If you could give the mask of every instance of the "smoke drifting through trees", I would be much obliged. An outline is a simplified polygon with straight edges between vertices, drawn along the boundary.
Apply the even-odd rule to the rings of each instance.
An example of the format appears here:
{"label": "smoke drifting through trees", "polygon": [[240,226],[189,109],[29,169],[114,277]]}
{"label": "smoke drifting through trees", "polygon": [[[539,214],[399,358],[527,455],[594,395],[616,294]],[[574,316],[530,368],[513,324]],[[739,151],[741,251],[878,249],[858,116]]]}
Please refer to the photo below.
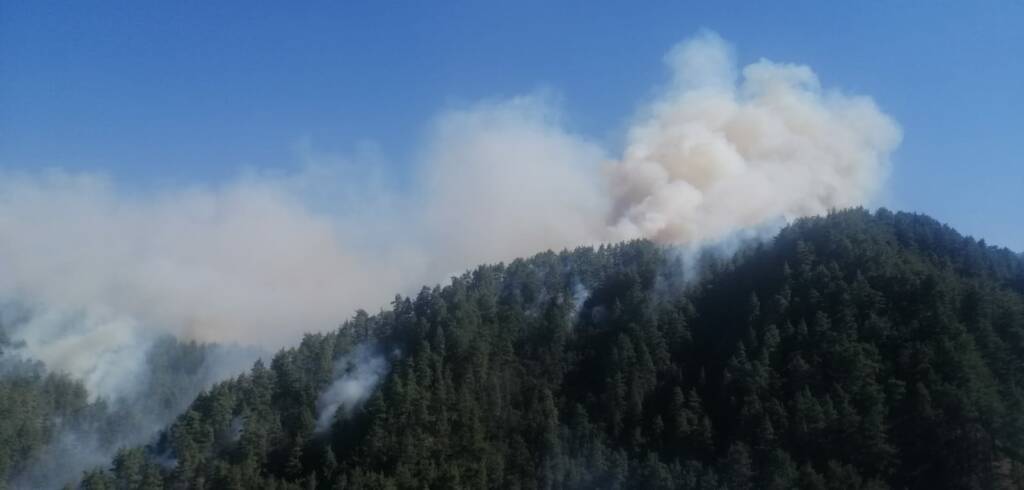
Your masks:
{"label": "smoke drifting through trees", "polygon": [[377,345],[361,344],[354,348],[351,354],[344,356],[335,363],[335,379],[317,401],[318,412],[316,430],[321,431],[327,429],[337,417],[346,418],[369,397],[375,387],[387,373],[390,367],[388,360]]}
{"label": "smoke drifting through trees", "polygon": [[[24,359],[27,347],[2,340],[7,332],[30,332],[36,341],[55,335],[51,340],[42,342],[43,354],[52,355],[61,351],[61,331],[74,340],[80,331],[98,330],[98,335],[132,332],[98,326],[86,318],[40,319],[24,311],[10,318],[5,314],[0,323],[0,393],[4,399],[0,411],[6,415],[0,425],[0,480],[16,488],[58,488],[79,478],[83,471],[108,462],[120,448],[146,443],[186,408],[201,390],[247,368],[262,352],[230,346],[183,343],[167,336],[152,338],[128,337],[123,345],[105,347],[103,360],[94,363],[102,372],[78,372],[82,384],[73,383],[63,372],[83,364],[81,360],[64,362],[60,357],[43,357],[51,363],[49,375],[39,362]],[[5,312],[18,311],[17,307],[9,306]]]}
{"label": "smoke drifting through trees", "polygon": [[[409,197],[397,190],[344,196],[341,183],[317,173],[332,166],[312,165],[308,172],[288,176],[248,175],[226,185],[164,189],[145,196],[129,193],[102,177],[59,172],[2,175],[0,185],[0,297],[30,307],[41,318],[81,318],[72,329],[26,328],[9,332],[25,353],[85,379],[94,393],[110,396],[127,389],[118,376],[144,361],[135,345],[163,334],[205,341],[255,343],[272,348],[294,341],[300,332],[329,330],[359,307],[373,309],[384,304],[397,292],[408,292],[479,263],[501,261],[543,250],[640,237],[678,243],[701,243],[747,228],[869,201],[882,183],[889,154],[900,141],[899,128],[868,99],[822,89],[809,67],[760,61],[744,68],[740,77],[727,44],[709,32],[674,47],[667,58],[673,80],[630,126],[623,156],[617,160],[603,144],[566,130],[550,101],[539,95],[486,102],[440,115],[434,123]],[[330,212],[311,205],[309,195],[343,200],[341,212]]]}

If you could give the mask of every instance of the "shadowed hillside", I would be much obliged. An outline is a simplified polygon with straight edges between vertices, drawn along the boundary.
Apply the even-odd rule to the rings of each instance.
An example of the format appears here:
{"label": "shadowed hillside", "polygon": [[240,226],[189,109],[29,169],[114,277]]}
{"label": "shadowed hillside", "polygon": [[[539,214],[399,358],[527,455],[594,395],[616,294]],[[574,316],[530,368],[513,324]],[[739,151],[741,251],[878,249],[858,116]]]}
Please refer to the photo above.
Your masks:
{"label": "shadowed hillside", "polygon": [[391,309],[372,315],[361,312],[335,332],[305,336],[299,345],[202,394],[153,445],[122,451],[108,468],[86,474],[84,488],[809,488],[1014,488],[1024,485],[1024,266],[1021,256],[965,237],[925,216],[855,209],[797,221],[767,243],[744,246],[735,255],[687,254],[644,241],[540,255],[503,265],[482,266],[442,287],[425,288],[415,297],[396,297]]}

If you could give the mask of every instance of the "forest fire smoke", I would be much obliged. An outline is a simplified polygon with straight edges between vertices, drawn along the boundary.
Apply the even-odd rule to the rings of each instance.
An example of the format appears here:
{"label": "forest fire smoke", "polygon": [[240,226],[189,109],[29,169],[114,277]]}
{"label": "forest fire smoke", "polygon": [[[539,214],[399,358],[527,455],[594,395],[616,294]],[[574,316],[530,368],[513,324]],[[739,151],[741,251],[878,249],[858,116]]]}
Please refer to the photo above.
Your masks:
{"label": "forest fire smoke", "polygon": [[887,169],[888,157],[901,139],[899,127],[866,97],[847,96],[835,91],[823,91],[816,76],[809,67],[762,60],[744,67],[739,75],[728,46],[715,34],[704,33],[672,50],[666,59],[674,75],[670,86],[646,111],[630,130],[623,158],[613,169],[610,181],[615,198],[611,226],[624,237],[643,237],[671,243],[713,240],[740,229],[756,226],[778,217],[789,219],[867,203],[880,188]]}
{"label": "forest fire smoke", "polygon": [[[103,177],[62,172],[2,175],[0,190],[0,297],[46,315],[102,317],[105,325],[145,329],[203,341],[254,343],[271,348],[293,341],[300,332],[329,330],[357,309],[384,306],[396,292],[408,293],[479,263],[502,261],[544,250],[644,237],[667,243],[706,243],[750,227],[869,202],[884,182],[889,155],[900,142],[900,128],[868,98],[822,88],[811,68],[760,60],[739,70],[728,45],[713,33],[703,33],[673,48],[666,58],[672,74],[671,82],[634,117],[619,159],[601,143],[568,131],[548,98],[533,95],[486,102],[442,114],[432,124],[423,158],[414,164],[414,189],[380,191],[364,201],[343,195],[342,183],[306,173],[331,167],[314,162],[308,171],[284,177],[251,175],[223,185],[162,189],[145,196],[128,194]],[[65,339],[59,348],[81,353],[66,369],[88,373],[106,372],[79,360],[135,359],[131,356],[88,355],[105,352],[104,332]],[[43,333],[9,332],[27,356],[54,358]],[[341,215],[315,208],[307,197],[315,194],[342,205]]]}

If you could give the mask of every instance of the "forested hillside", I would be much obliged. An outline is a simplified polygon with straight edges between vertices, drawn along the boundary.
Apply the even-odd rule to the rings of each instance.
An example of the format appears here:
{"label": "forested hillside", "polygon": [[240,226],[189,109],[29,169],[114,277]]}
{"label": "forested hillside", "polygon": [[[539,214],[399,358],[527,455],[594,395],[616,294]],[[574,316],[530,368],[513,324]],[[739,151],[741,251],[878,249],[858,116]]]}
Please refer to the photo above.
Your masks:
{"label": "forested hillside", "polygon": [[[153,445],[123,450],[109,467],[85,475],[84,488],[654,488],[746,489],[757,488],[1020,488],[1024,486],[1024,266],[1021,256],[965,237],[925,216],[858,209],[797,221],[766,243],[748,245],[729,257],[707,253],[694,257],[644,241],[539,255],[505,265],[482,266],[442,287],[426,288],[414,297],[396,297],[390,309],[373,315],[360,313],[334,333],[307,335],[300,344],[203,393]],[[339,377],[355,383],[341,388],[368,391],[345,404],[323,405],[324,394]],[[355,375],[366,361],[355,349],[374,352],[380,377]]]}
{"label": "forested hillside", "polygon": [[133,381],[131,390],[114,399],[91,396],[82,382],[63,372],[50,372],[42,362],[22,358],[18,345],[5,337],[3,332],[12,325],[0,322],[0,488],[52,488],[80,477],[82,470],[105,464],[124,444],[142,444],[186,409],[197,394],[214,380],[223,378],[222,370],[232,371],[233,367],[223,365],[226,360],[236,364],[257,354],[243,349],[191,342],[180,342],[168,337],[161,338],[146,349],[144,371],[120,374]]}

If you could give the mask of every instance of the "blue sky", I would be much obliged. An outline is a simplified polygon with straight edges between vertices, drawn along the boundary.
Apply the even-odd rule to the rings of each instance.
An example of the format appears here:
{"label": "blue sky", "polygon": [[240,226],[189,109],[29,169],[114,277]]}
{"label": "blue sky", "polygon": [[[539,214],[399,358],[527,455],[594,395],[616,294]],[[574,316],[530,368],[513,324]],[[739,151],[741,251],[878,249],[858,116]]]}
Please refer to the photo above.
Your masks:
{"label": "blue sky", "polygon": [[1024,101],[1024,2],[651,2],[639,8],[632,2],[452,2],[367,3],[153,2],[36,2],[7,0],[0,3],[0,166],[25,171],[51,167],[107,174],[124,184],[137,187],[226,181],[245,169],[293,169],[303,164],[300,149],[304,144],[322,152],[349,153],[371,145],[383,158],[371,159],[400,181],[420,147],[429,121],[444,109],[482,99],[545,91],[556,93],[570,128],[615,148],[631,115],[667,77],[661,58],[672,45],[706,27],[732,43],[742,64],[763,58],[810,65],[826,86],[870,96],[903,127],[904,141],[893,157],[892,173],[881,203],[893,208],[925,212],[992,243],[1024,251],[1024,230],[1018,217],[1024,205],[1024,169],[1019,146]]}

